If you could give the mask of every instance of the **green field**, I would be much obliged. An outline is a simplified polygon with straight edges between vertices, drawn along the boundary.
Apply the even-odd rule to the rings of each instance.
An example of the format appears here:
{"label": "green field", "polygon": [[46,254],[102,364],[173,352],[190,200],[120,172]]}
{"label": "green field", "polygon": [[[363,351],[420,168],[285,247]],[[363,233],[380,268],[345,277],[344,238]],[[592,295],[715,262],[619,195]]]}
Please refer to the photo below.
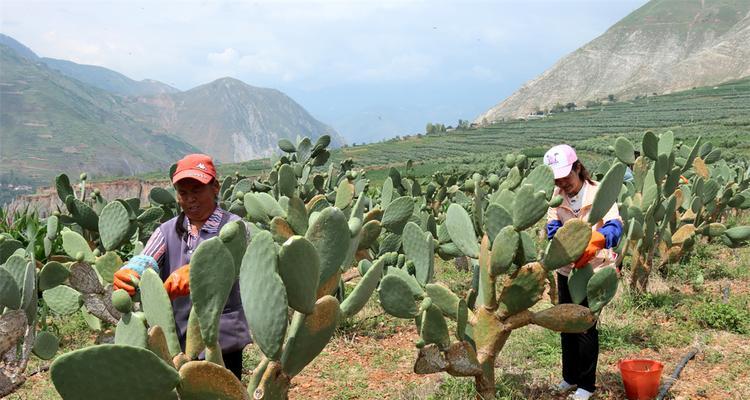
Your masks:
{"label": "green field", "polygon": [[[581,150],[584,161],[597,159],[608,152],[607,148],[617,136],[625,136],[638,144],[644,131],[652,130],[658,133],[671,129],[679,140],[691,140],[700,135],[712,142],[714,146],[724,149],[725,156],[750,155],[750,78],[711,87],[703,87],[671,94],[615,102],[594,108],[554,114],[537,119],[500,122],[480,129],[459,130],[441,134],[400,137],[379,143],[343,148],[331,152],[334,162],[351,157],[357,165],[373,171],[367,173],[375,183],[382,181],[390,165],[402,166],[409,159],[414,160],[416,175],[428,175],[437,170],[445,170],[462,165],[472,166],[494,160],[502,160],[505,154],[523,149],[528,156],[541,156],[547,148],[554,144],[566,142]],[[270,163],[267,159],[219,166],[219,173],[225,175],[238,171],[246,175],[259,175],[268,170]],[[140,176],[146,178],[162,178],[165,172],[156,172]]]}

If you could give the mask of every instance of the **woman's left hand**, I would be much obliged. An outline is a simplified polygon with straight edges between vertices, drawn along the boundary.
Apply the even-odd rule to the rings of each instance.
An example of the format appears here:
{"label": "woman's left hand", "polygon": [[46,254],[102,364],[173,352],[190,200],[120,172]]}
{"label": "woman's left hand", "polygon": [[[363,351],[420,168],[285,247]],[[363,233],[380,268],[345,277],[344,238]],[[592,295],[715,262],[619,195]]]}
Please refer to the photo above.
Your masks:
{"label": "woman's left hand", "polygon": [[171,300],[173,300],[178,297],[186,296],[190,294],[190,285],[189,281],[190,269],[190,264],[186,264],[179,268],[169,275],[169,276],[164,283],[164,286]]}
{"label": "woman's left hand", "polygon": [[575,262],[574,267],[577,268],[581,268],[585,266],[596,254],[600,250],[604,248],[606,243],[605,237],[598,231],[593,231],[590,241],[587,247],[579,259]]}

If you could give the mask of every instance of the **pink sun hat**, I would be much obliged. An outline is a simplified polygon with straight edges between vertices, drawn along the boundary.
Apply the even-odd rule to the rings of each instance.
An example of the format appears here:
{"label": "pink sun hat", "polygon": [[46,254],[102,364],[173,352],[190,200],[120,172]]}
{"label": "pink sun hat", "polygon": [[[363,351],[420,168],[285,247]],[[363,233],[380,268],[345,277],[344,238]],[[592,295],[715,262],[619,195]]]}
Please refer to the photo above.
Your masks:
{"label": "pink sun hat", "polygon": [[563,178],[569,175],[574,163],[578,158],[574,149],[570,146],[566,144],[560,144],[562,145],[557,145],[549,149],[544,156],[544,164],[550,166],[553,171],[555,179]]}

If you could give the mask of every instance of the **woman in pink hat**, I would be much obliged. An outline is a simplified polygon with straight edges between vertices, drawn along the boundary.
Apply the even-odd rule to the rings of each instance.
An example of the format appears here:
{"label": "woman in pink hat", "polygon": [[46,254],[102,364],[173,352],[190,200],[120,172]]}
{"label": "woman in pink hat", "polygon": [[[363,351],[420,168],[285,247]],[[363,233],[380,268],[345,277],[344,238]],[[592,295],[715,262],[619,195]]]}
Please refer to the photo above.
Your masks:
{"label": "woman in pink hat", "polygon": [[[191,256],[200,243],[219,234],[220,229],[226,224],[242,218],[219,207],[217,202],[220,186],[212,158],[204,154],[190,154],[178,161],[172,180],[178,203],[182,211],[178,216],[163,223],[152,234],[141,255],[135,257],[115,273],[113,285],[117,289],[123,289],[133,296],[136,291],[130,276],[138,278],[144,267],[156,270],[164,281],[164,286],[171,300],[181,346],[184,352],[188,318],[191,310],[189,271]],[[219,330],[219,341],[225,366],[240,379],[242,370],[242,351],[251,341],[239,291],[239,283],[235,282],[221,316]]]}
{"label": "woman in pink hat", "polygon": [[[544,155],[544,163],[553,169],[556,187],[554,194],[562,196],[563,200],[562,205],[548,210],[546,227],[548,239],[552,239],[558,229],[567,221],[575,218],[587,220],[596,194],[599,188],[577,156],[575,150],[569,145],[563,144],[552,147]],[[557,385],[556,390],[563,392],[578,389],[568,398],[578,400],[588,400],[595,390],[596,369],[599,349],[598,331],[596,325],[582,333],[561,333],[563,380]],[[573,268],[582,268],[590,263],[595,271],[605,267],[612,267],[617,256],[612,250],[618,243],[622,233],[622,221],[615,203],[604,217],[593,225],[593,231],[590,243],[578,261],[557,270],[558,293],[559,303],[573,303],[568,288],[568,276]],[[588,307],[588,302],[585,298],[581,304]]]}

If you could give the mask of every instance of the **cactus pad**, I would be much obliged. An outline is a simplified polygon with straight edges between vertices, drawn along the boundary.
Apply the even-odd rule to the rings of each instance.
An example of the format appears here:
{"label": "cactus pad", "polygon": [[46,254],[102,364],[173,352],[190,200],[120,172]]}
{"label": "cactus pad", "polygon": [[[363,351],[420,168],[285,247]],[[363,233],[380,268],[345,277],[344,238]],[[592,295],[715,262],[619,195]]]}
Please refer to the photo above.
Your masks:
{"label": "cactus pad", "polygon": [[181,400],[202,400],[206,399],[219,400],[250,400],[249,394],[243,385],[231,371],[214,363],[206,361],[189,361],[179,369],[180,381],[179,391]]}
{"label": "cactus pad", "polygon": [[406,196],[404,197],[400,197],[391,202],[387,207],[384,212],[381,223],[383,227],[389,231],[397,234],[401,234],[404,227],[413,213],[414,209],[414,203],[411,197]]}
{"label": "cactus pad", "polygon": [[105,206],[101,212],[98,223],[98,227],[102,244],[107,251],[116,249],[129,239],[129,234],[131,226],[130,213],[122,203],[116,201],[112,201]]}
{"label": "cactus pad", "polygon": [[496,203],[490,203],[484,214],[484,229],[490,239],[493,240],[502,229],[513,224],[513,219],[509,212],[502,206]]}
{"label": "cactus pad", "polygon": [[457,319],[459,310],[459,304],[460,300],[459,297],[443,284],[427,284],[425,287],[426,294],[441,311],[445,315],[453,319]]}
{"label": "cactus pad", "polygon": [[[131,398],[150,400],[169,399],[172,391],[179,383],[180,378],[176,370],[147,349],[122,345],[108,345],[104,344],[81,349],[60,356],[51,364],[50,375],[57,391],[65,400],[87,400],[91,399],[108,400],[123,400]],[[117,377],[138,377],[137,384],[129,385],[127,390],[113,390],[113,380]]]}
{"label": "cactus pad", "polygon": [[94,255],[85,239],[79,234],[70,230],[63,230],[62,234],[63,244],[63,248],[69,257],[76,258],[79,252],[83,253],[84,259],[82,260],[92,264],[96,261]]}
{"label": "cactus pad", "polygon": [[295,376],[324,349],[330,340],[340,319],[339,302],[333,297],[328,295],[318,299],[313,313],[306,316],[300,313],[294,313],[290,330],[290,338],[288,342],[288,348],[284,349],[285,354],[283,368],[284,372],[291,376]]}
{"label": "cactus pad", "polygon": [[196,249],[190,261],[190,298],[200,320],[201,332],[206,343],[214,343],[218,338],[219,319],[236,279],[233,256],[218,236],[202,242]]}
{"label": "cactus pad", "polygon": [[603,218],[618,198],[626,169],[625,165],[618,162],[613,165],[606,174],[602,181],[601,181],[589,214],[588,221],[591,225],[595,224]]}
{"label": "cactus pad", "polygon": [[56,313],[62,315],[69,315],[75,313],[80,307],[82,303],[81,293],[70,287],[64,285],[60,285],[53,288],[46,290],[42,293],[44,300],[51,310]]}
{"label": "cactus pad", "polygon": [[507,316],[515,314],[530,307],[538,302],[542,294],[546,284],[546,272],[540,263],[530,263],[520,268],[514,277],[507,278],[501,293],[499,300],[502,304],[500,311],[502,315]]}
{"label": "cactus pad", "polygon": [[493,242],[490,260],[490,275],[495,276],[506,273],[510,267],[519,249],[520,236],[513,226],[510,225],[503,228],[497,235]]}
{"label": "cactus pad", "polygon": [[181,351],[171,304],[169,297],[158,274],[153,269],[146,269],[141,276],[140,286],[141,300],[142,308],[150,326],[158,326],[163,330],[168,346],[170,356],[174,356]]}
{"label": "cactus pad", "polygon": [[312,243],[302,236],[293,236],[282,245],[278,257],[278,271],[286,289],[289,307],[304,314],[312,314],[317,298],[316,294],[320,275],[320,262],[318,254]]}
{"label": "cactus pad", "polygon": [[381,304],[384,310],[389,314],[399,318],[415,318],[418,314],[418,309],[415,302],[413,292],[410,286],[405,279],[400,276],[390,273],[382,279],[378,290]]}
{"label": "cactus pad", "polygon": [[518,189],[513,206],[513,224],[518,232],[524,230],[533,225],[547,213],[548,207],[546,196],[544,192],[535,191],[535,187],[529,184],[524,184]]}
{"label": "cactus pad", "polygon": [[432,236],[429,232],[423,232],[421,228],[414,222],[410,222],[404,227],[402,238],[404,252],[407,258],[415,263],[417,280],[423,285],[431,282],[434,274],[434,242]]}
{"label": "cactus pad", "polygon": [[558,229],[553,238],[548,244],[543,262],[544,268],[549,271],[551,271],[569,264],[579,259],[588,245],[592,234],[591,227],[588,223],[578,219],[571,219]]}
{"label": "cactus pad", "polygon": [[18,309],[21,305],[21,291],[19,288],[17,283],[10,273],[4,268],[0,267],[0,308],[5,307],[12,309]]}
{"label": "cactus pad", "polygon": [[617,290],[618,282],[616,271],[613,267],[605,267],[594,274],[589,281],[587,287],[587,295],[589,307],[593,313],[598,313],[614,296]]}
{"label": "cactus pad", "polygon": [[148,341],[148,334],[145,315],[140,312],[133,312],[129,313],[123,314],[121,320],[117,323],[114,341],[115,344],[132,346],[146,348]]}
{"label": "cactus pad", "polygon": [[425,344],[437,344],[439,348],[444,349],[450,344],[450,337],[447,324],[441,310],[436,305],[432,304],[422,312],[420,335]]}
{"label": "cactus pad", "polygon": [[570,274],[568,280],[568,288],[573,303],[580,304],[586,299],[587,293],[587,286],[590,279],[594,274],[593,268],[589,263],[583,267],[578,269],[573,269]]}
{"label": "cactus pad", "polygon": [[478,258],[479,254],[479,248],[471,219],[465,209],[459,205],[454,203],[449,206],[445,223],[450,237],[453,242],[459,249],[465,255],[472,258]]}
{"label": "cactus pad", "polygon": [[287,326],[287,296],[283,281],[277,272],[278,259],[275,246],[271,237],[270,233],[264,231],[257,235],[251,242],[244,256],[240,273],[240,290],[245,314],[252,334],[255,341],[267,357],[274,360],[278,359]]}
{"label": "cactus pad", "polygon": [[342,211],[337,208],[330,207],[323,210],[317,218],[309,227],[305,236],[313,245],[317,251],[320,258],[320,278],[319,285],[327,281],[340,271],[341,265],[346,258],[349,249],[347,244],[350,242],[350,233],[347,220]]}
{"label": "cactus pad", "polygon": [[532,323],[557,332],[570,333],[579,333],[585,331],[596,324],[596,318],[590,310],[586,307],[575,304],[560,304],[535,313],[532,318]]}
{"label": "cactus pad", "polygon": [[104,293],[104,289],[101,284],[97,275],[93,268],[88,264],[84,262],[75,262],[70,268],[69,282],[71,286],[80,292],[85,294],[94,293]]}
{"label": "cactus pad", "polygon": [[627,139],[623,137],[618,137],[615,142],[614,148],[616,157],[623,163],[627,165],[632,165],[635,161],[634,151],[634,147],[632,143]]}
{"label": "cactus pad", "polygon": [[[382,276],[385,263],[383,259],[378,259],[374,264],[367,269],[362,278],[352,291],[341,304],[341,313],[344,318],[348,318],[359,312],[365,305],[376,288]],[[362,260],[361,264],[367,260]]]}
{"label": "cactus pad", "polygon": [[59,349],[59,340],[57,336],[47,331],[41,331],[37,333],[32,352],[38,357],[43,360],[49,360],[53,358]]}

